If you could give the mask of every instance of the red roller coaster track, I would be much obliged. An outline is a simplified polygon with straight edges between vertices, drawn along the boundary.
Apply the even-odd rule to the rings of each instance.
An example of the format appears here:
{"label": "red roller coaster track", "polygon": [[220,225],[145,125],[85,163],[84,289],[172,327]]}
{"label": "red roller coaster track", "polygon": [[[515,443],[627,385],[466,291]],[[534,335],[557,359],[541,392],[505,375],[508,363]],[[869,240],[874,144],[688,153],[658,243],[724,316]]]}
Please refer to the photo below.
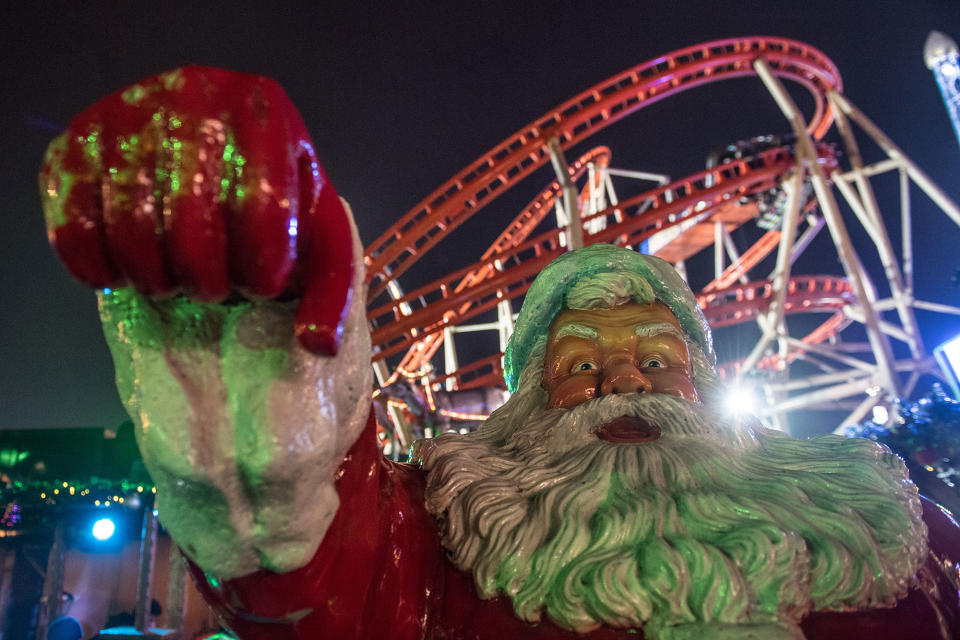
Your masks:
{"label": "red roller coaster track", "polygon": [[[555,180],[527,205],[514,219],[481,257],[480,266],[463,277],[454,288],[454,294],[459,294],[465,289],[493,276],[496,271],[497,262],[492,260],[525,240],[552,209],[561,190],[561,184]],[[404,358],[398,366],[397,371],[417,371],[432,358],[436,351],[442,343],[443,336],[439,333],[430,333],[408,351]],[[610,158],[610,149],[601,146],[590,150],[569,167],[569,173],[572,180],[577,180],[586,172],[590,163],[601,167],[606,166]],[[444,312],[444,322],[449,323],[471,310],[471,303],[465,303],[459,310]],[[406,308],[400,307],[403,312],[410,308],[408,304]],[[374,359],[381,359],[386,356],[379,355]]]}
{"label": "red roller coaster track", "polygon": [[[761,55],[776,74],[804,85],[812,93],[816,108],[807,130],[819,140],[833,123],[826,92],[842,87],[835,65],[817,49],[796,41],[765,36],[714,41],[678,50],[626,70],[563,103],[507,138],[433,192],[367,248],[365,259],[371,302],[379,299],[389,283],[464,221],[549,160],[548,141],[555,136],[565,150],[633,112],[681,91],[720,80],[756,74],[751,63]],[[398,369],[410,376],[428,361],[442,341],[442,329],[462,323],[508,299],[524,294],[537,273],[563,250],[558,229],[527,239],[559,195],[560,185],[555,181],[524,209],[476,263],[368,310],[377,360],[408,350]],[[607,228],[584,234],[585,245],[601,241],[633,246],[656,233],[697,216],[700,220],[736,205],[740,198],[772,188],[796,163],[789,148],[776,148],[713,168],[635,196],[581,221],[585,226],[593,219],[607,219]],[[780,233],[771,231],[704,290],[704,301],[724,300],[713,320],[726,324],[751,318],[767,301],[762,284],[751,285],[753,294],[728,286],[776,247]],[[814,296],[808,280],[796,279],[786,301],[788,311],[836,310],[842,285],[833,282],[835,296]],[[500,372],[496,354],[465,367],[455,374],[461,387],[495,382]],[[609,150],[597,147],[569,167],[574,180],[584,172],[588,163],[602,164],[609,160]],[[827,147],[818,150],[826,163],[834,161]],[[730,301],[729,294],[740,291],[740,300]]]}
{"label": "red roller coaster track", "polygon": [[[523,295],[535,275],[548,263],[566,249],[560,245],[561,229],[554,229],[516,246],[489,253],[487,259],[427,284],[395,300],[368,310],[368,318],[371,322],[373,343],[380,348],[374,359],[385,358],[451,325],[465,321],[493,307],[501,300]],[[616,215],[622,219],[595,233],[585,234],[584,243],[609,242],[624,245],[635,245],[657,233],[694,217],[702,216],[743,196],[767,190],[775,184],[780,175],[794,166],[794,159],[787,148],[770,149],[752,158],[730,162],[640,194],[582,221],[585,226],[593,219]],[[471,277],[474,274],[486,274],[487,278]],[[747,259],[754,259],[753,255],[744,254]]]}
{"label": "red roller coaster track", "polygon": [[748,37],[714,41],[678,50],[628,69],[565,102],[515,133],[483,155],[424,199],[367,248],[365,259],[371,300],[383,292],[389,280],[400,275],[421,256],[467,219],[502,193],[550,160],[546,145],[550,138],[557,136],[564,150],[640,109],[679,92],[716,81],[756,74],[751,63],[761,55],[777,75],[798,82],[809,89],[815,100],[815,110],[809,129],[817,140],[824,135],[832,123],[832,115],[825,96],[829,90],[840,90],[842,83],[835,65],[819,50],[797,41],[770,37]]}

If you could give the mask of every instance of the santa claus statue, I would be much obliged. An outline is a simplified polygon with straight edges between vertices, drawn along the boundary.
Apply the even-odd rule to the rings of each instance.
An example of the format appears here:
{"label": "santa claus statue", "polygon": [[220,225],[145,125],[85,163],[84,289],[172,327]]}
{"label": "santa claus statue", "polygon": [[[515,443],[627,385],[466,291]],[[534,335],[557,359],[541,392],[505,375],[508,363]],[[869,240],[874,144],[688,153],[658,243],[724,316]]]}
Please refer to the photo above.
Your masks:
{"label": "santa claus statue", "polygon": [[104,330],[116,364],[118,390],[136,426],[139,447],[155,482],[160,519],[189,559],[199,588],[227,625],[243,640],[417,638],[441,639],[592,638],[706,639],[711,638],[954,638],[960,631],[957,570],[960,542],[950,516],[920,498],[901,460],[874,442],[828,435],[804,441],[723,415],[709,329],[688,287],[665,261],[604,244],[566,253],[545,269],[529,289],[506,355],[506,379],[512,397],[473,434],[449,434],[416,444],[411,464],[389,463],[377,450],[371,403],[371,350],[364,303],[363,255],[352,217],[318,166],[302,120],[278,86],[265,78],[190,66],[145,80],[84,111],[51,146],[40,179],[51,242],[74,275],[98,291]]}

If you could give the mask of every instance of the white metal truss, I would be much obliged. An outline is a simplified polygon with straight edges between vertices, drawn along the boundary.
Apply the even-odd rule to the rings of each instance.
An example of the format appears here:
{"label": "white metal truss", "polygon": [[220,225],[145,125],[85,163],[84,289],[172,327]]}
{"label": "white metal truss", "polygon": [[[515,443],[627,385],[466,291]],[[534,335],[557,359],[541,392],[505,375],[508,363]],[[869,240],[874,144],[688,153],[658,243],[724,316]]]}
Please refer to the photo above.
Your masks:
{"label": "white metal truss", "polygon": [[[839,426],[861,421],[876,407],[889,408],[895,398],[909,396],[924,373],[941,377],[935,361],[923,343],[914,310],[960,315],[960,307],[915,299],[910,185],[915,184],[960,227],[960,208],[884,134],[845,97],[835,92],[827,94],[850,168],[827,171],[820,161],[803,117],[781,83],[761,58],[753,66],[796,135],[794,169],[779,178],[779,186],[786,194],[774,269],[752,282],[746,270],[736,276],[742,286],[761,283],[769,290],[769,304],[756,317],[761,336],[745,358],[734,367],[734,379],[740,383],[759,382],[764,403],[757,413],[778,428],[789,430],[789,414],[800,411],[843,408],[849,412]],[[831,327],[816,340],[792,336],[787,317],[794,264],[824,227],[829,233],[851,292]],[[577,190],[558,144],[551,140],[550,150],[562,197],[555,198],[557,227],[565,230],[563,245],[573,249],[582,245],[582,226],[571,222],[613,209],[619,202],[611,177],[651,181],[663,186],[671,181],[667,175],[589,165],[585,185]],[[509,300],[500,301],[495,321],[446,327],[443,334],[443,364],[448,392],[455,389],[454,375],[461,363],[457,355],[457,333],[496,331],[502,353],[516,317]],[[900,219],[902,242],[898,256],[888,234],[870,179],[895,170],[900,178]],[[881,263],[888,297],[880,297],[852,242],[839,205],[838,194],[867,233]],[[713,221],[713,277],[718,278],[742,257],[725,223]],[[694,212],[685,221],[653,236],[646,250],[652,254],[698,224],[711,223],[712,211]],[[854,132],[854,124],[886,153],[887,159],[864,165]],[[409,444],[410,434],[399,410],[391,411],[401,447]],[[857,324],[863,327],[867,340],[850,341],[847,329]],[[586,233],[595,234],[609,222],[603,215],[591,220]],[[387,286],[391,298],[398,299],[404,295],[394,280]],[[409,378],[426,380],[433,371],[401,372]],[[377,372],[380,385],[389,384],[386,367],[381,363]],[[809,182],[820,213],[806,205]],[[681,260],[673,264],[686,280],[686,264]],[[894,353],[907,351],[908,356],[897,358]],[[796,363],[805,363],[802,375]]]}
{"label": "white metal truss", "polygon": [[[582,244],[582,231],[585,227],[589,233],[594,233],[606,227],[606,220],[602,217],[588,222],[587,226],[571,224],[571,220],[590,217],[618,203],[618,198],[611,179],[612,175],[638,180],[655,182],[659,185],[668,184],[670,179],[667,175],[655,173],[617,169],[588,163],[587,179],[583,189],[578,189],[570,177],[570,171],[562,151],[555,143],[550,146],[552,162],[560,184],[563,197],[556,199],[555,206],[557,227],[566,230],[572,241],[563,243],[571,249]],[[504,352],[517,315],[513,310],[509,300],[504,300],[497,304],[497,321],[466,324],[444,328],[443,353],[445,374],[453,374],[461,365],[457,355],[456,334],[483,331],[497,331],[500,351]],[[449,392],[455,388],[456,380],[451,377],[446,380],[445,386]],[[394,296],[395,283],[391,282],[388,290],[395,300],[401,295]],[[503,270],[498,260],[494,262],[496,269]],[[396,291],[401,291],[396,284]]]}
{"label": "white metal truss", "polygon": [[[399,445],[392,448],[393,457],[397,459],[400,449],[410,447],[414,440],[412,431],[404,416],[400,407],[393,403],[388,402],[385,407],[393,426],[392,440]],[[381,360],[373,364],[374,373],[378,387],[378,391],[395,381],[395,376],[391,375],[385,362]],[[388,295],[394,300],[402,299],[404,293],[398,281],[394,279],[388,282],[387,287]],[[410,315],[411,311],[409,304],[400,303],[400,312],[404,315]]]}
{"label": "white metal truss", "polygon": [[[924,346],[914,309],[960,315],[960,308],[915,299],[913,288],[913,258],[909,188],[911,180],[960,227],[960,208],[882,132],[845,97],[833,91],[828,96],[851,168],[846,171],[834,170],[827,180],[802,116],[781,83],[761,58],[753,66],[797,135],[797,167],[791,179],[783,185],[788,193],[776,266],[769,279],[773,281],[773,298],[768,310],[760,319],[762,337],[736,373],[741,380],[754,371],[772,354],[776,375],[767,375],[763,390],[767,403],[759,412],[776,424],[786,425],[786,413],[802,409],[843,406],[842,400],[856,402],[840,426],[861,421],[876,406],[888,407],[895,398],[911,395],[922,374],[940,375],[936,363]],[[810,240],[795,239],[800,213],[799,193],[804,174],[809,179],[854,297],[842,311],[849,322],[864,325],[868,343],[845,344],[836,336],[824,343],[809,342],[790,336],[785,319],[784,301],[793,261]],[[869,235],[883,268],[890,296],[881,300],[852,243],[832,187],[840,194]],[[890,171],[900,172],[900,215],[903,243],[899,260],[888,234],[869,178]],[[854,123],[885,152],[889,159],[865,166],[852,128]],[[788,363],[799,359],[816,366],[822,373],[790,379]],[[895,359],[891,339],[907,345],[909,357]]]}

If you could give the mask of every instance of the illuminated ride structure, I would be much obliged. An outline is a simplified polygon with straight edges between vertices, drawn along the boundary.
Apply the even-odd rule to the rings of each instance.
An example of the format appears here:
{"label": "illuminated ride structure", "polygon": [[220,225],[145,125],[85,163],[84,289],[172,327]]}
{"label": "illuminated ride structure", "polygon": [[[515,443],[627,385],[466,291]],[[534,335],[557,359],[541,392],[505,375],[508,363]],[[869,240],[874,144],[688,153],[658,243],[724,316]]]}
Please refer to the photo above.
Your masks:
{"label": "illuminated ride structure", "polygon": [[[628,69],[565,102],[504,140],[430,194],[366,249],[365,260],[369,285],[368,316],[375,350],[374,365],[383,400],[398,384],[415,393],[436,413],[436,396],[503,385],[500,352],[462,366],[457,355],[457,335],[466,331],[497,330],[502,353],[523,294],[545,265],[568,249],[604,241],[641,250],[669,260],[684,275],[686,261],[702,251],[713,250],[714,279],[696,294],[712,328],[750,322],[758,324],[760,337],[746,357],[720,366],[728,381],[754,383],[766,399],[756,413],[775,426],[786,429],[789,412],[841,407],[849,412],[842,425],[860,421],[876,407],[887,407],[895,398],[910,396],[922,374],[940,375],[918,331],[915,309],[960,315],[960,308],[914,299],[910,193],[911,180],[959,226],[960,210],[901,150],[843,95],[836,66],[816,48],[784,38],[749,37],[709,42],[675,51]],[[706,170],[676,181],[661,175],[611,168],[609,148],[597,147],[568,164],[563,151],[642,108],[690,88],[741,76],[758,76],[785,116],[793,133],[789,136],[758,138],[711,157]],[[558,177],[522,210],[476,263],[405,293],[397,280],[421,256],[502,193],[550,161]],[[870,179],[885,172],[899,172],[902,246],[898,255],[888,235]],[[845,275],[812,275],[793,272],[792,264],[826,226]],[[885,285],[879,294],[851,242],[838,205],[837,192],[867,232],[883,268]],[[401,448],[410,443],[410,403],[396,397],[385,403]],[[816,107],[807,122],[780,80],[797,82],[811,92]],[[730,232],[757,217],[768,231],[749,247],[737,247]],[[885,152],[887,158],[871,165],[863,162],[853,130],[854,123]],[[828,319],[803,335],[791,335],[786,316],[807,311]],[[613,188],[612,177],[654,181],[653,188],[620,200]],[[439,412],[454,421],[483,419],[453,406]],[[844,153],[821,141],[834,123],[839,131]],[[533,236],[542,221],[555,216],[556,227]],[[860,326],[855,342],[843,337],[852,326]],[[495,314],[497,320],[477,324],[478,316]],[[837,155],[850,166],[841,168]]]}
{"label": "illuminated ride structure", "polygon": [[949,115],[955,133],[960,141],[960,51],[954,41],[943,33],[936,31],[932,31],[925,42],[924,51],[924,60],[927,67],[933,72]]}

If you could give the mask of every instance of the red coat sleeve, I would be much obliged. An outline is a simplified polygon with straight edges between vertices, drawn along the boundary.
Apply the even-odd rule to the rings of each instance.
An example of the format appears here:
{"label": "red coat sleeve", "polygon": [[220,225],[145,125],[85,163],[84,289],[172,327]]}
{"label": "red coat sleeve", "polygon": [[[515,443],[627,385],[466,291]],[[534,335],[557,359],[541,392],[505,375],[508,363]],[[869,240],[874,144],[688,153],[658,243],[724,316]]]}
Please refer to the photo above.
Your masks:
{"label": "red coat sleeve", "polygon": [[225,623],[243,640],[297,640],[325,637],[345,640],[384,637],[418,639],[429,624],[442,590],[444,557],[434,522],[423,505],[424,474],[414,466],[393,463],[384,459],[375,443],[375,421],[372,411],[365,430],[346,456],[335,478],[341,505],[313,559],[303,568],[281,574],[266,570],[228,581],[219,581],[191,563],[191,571],[201,593]]}

